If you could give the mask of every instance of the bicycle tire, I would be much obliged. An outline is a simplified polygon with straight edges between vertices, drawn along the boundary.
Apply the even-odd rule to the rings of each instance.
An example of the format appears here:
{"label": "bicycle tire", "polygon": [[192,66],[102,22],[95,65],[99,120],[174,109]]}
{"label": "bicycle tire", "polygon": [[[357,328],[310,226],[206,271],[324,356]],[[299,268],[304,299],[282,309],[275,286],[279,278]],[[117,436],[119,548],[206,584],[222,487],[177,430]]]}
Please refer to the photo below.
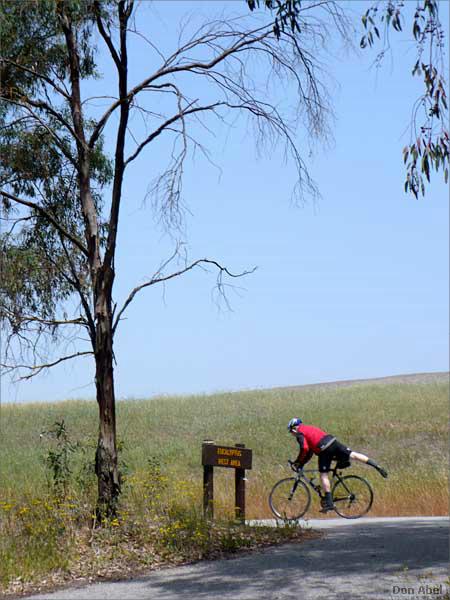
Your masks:
{"label": "bicycle tire", "polygon": [[355,475],[347,475],[340,478],[334,485],[332,491],[333,502],[335,507],[335,512],[342,517],[348,519],[356,519],[368,513],[372,505],[374,496],[372,488],[368,482],[362,477]]}
{"label": "bicycle tire", "polygon": [[297,486],[291,500],[289,498],[296,480],[293,476],[279,481],[273,487],[269,496],[269,505],[272,512],[277,518],[286,521],[294,521],[300,519],[307,511],[311,502],[311,492],[303,481],[297,479]]}

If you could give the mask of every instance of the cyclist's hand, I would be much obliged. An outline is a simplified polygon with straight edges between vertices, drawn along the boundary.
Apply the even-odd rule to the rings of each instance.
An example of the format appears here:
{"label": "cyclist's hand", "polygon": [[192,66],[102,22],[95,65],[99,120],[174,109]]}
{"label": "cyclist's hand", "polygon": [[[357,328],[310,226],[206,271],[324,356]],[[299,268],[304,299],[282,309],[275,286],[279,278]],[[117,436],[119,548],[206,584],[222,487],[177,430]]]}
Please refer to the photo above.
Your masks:
{"label": "cyclist's hand", "polygon": [[299,462],[288,460],[288,463],[293,470],[297,472],[302,473],[303,469]]}

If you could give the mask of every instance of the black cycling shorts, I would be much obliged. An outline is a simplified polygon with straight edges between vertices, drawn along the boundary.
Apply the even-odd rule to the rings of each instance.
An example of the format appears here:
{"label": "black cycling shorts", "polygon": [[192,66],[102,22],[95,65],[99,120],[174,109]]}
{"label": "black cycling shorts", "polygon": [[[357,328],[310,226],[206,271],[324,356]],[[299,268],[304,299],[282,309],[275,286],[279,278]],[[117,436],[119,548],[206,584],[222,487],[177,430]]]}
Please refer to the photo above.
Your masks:
{"label": "black cycling shorts", "polygon": [[345,446],[336,439],[332,444],[318,455],[318,459],[319,469],[320,472],[326,472],[330,470],[331,461],[336,460],[343,463],[349,462],[350,458],[351,449]]}

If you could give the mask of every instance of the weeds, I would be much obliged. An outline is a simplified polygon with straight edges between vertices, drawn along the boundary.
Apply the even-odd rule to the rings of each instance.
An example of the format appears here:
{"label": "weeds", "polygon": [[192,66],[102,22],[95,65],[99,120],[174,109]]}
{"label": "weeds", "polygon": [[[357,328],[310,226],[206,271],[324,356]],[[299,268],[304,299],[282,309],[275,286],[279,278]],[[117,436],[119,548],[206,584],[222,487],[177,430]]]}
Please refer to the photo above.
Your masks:
{"label": "weeds", "polygon": [[[254,450],[254,469],[247,474],[247,518],[268,518],[267,495],[274,482],[286,474],[285,459],[296,450],[284,433],[284,423],[294,414],[302,414],[305,420],[321,425],[357,449],[371,454],[391,472],[387,482],[360,466],[375,487],[375,504],[371,514],[446,514],[448,505],[445,415],[448,385],[355,387],[317,392],[272,392],[224,394],[208,398],[169,399],[118,403],[120,433],[128,443],[119,445],[123,486],[117,518],[104,523],[104,527],[94,531],[91,526],[96,494],[94,463],[96,440],[94,403],[78,402],[41,406],[2,406],[2,415],[2,445],[0,513],[0,582],[3,591],[20,593],[42,585],[42,580],[59,584],[74,578],[87,581],[102,577],[118,577],[158,565],[212,557],[314,534],[290,528],[249,528],[234,523],[234,494],[229,488],[233,476],[229,469],[217,469],[215,476],[215,522],[204,521],[202,510],[202,474],[200,460],[200,441],[208,437],[229,445],[241,441]],[[165,426],[176,412],[182,424],[174,437]]]}
{"label": "weeds", "polygon": [[213,557],[243,549],[300,537],[298,532],[238,526],[235,522],[223,519],[213,523],[205,519],[201,511],[201,490],[195,482],[168,476],[159,456],[149,457],[143,472],[133,474],[126,472],[124,478],[124,491],[117,517],[104,521],[99,529],[91,528],[93,499],[92,443],[74,442],[63,419],[59,420],[41,435],[49,443],[42,459],[49,483],[46,494],[41,497],[31,496],[19,501],[0,501],[0,585],[3,590],[18,593],[42,586],[42,581],[60,583],[72,578],[89,580],[104,577],[119,576],[153,566]]}
{"label": "weeds", "polygon": [[50,429],[42,431],[40,435],[41,439],[46,438],[52,442],[52,446],[48,449],[44,459],[44,463],[49,473],[47,480],[49,487],[51,487],[54,495],[59,501],[63,501],[66,497],[69,483],[72,475],[71,462],[72,455],[77,451],[78,445],[70,440],[64,420],[56,421]]}
{"label": "weeds", "polygon": [[[64,503],[58,498],[35,499],[19,504],[0,502],[0,563],[2,567],[0,579],[0,591],[20,593],[44,588],[49,583],[60,584],[71,579],[90,581],[100,578],[120,577],[156,566],[217,557],[242,550],[311,537],[315,534],[297,529],[262,527],[252,528],[224,519],[212,522],[205,519],[199,509],[200,503],[190,503],[190,499],[199,497],[198,491],[188,482],[169,483],[161,473],[164,486],[161,490],[161,501],[151,502],[142,510],[143,504],[129,502],[134,496],[124,498],[117,517],[104,522],[101,529],[90,529],[89,524],[91,516],[85,502],[70,496],[70,488]],[[141,492],[149,491],[144,478],[140,485]],[[133,493],[138,494],[137,481]],[[152,491],[159,491],[155,483]],[[177,489],[179,494],[172,495]]]}
{"label": "weeds", "polygon": [[4,586],[20,577],[24,581],[38,577],[58,569],[66,569],[71,559],[71,551],[74,529],[74,513],[72,504],[62,503],[59,497],[54,501],[47,499],[36,499],[15,505],[0,502],[0,525],[1,529],[0,544],[0,555],[1,567],[0,582]]}

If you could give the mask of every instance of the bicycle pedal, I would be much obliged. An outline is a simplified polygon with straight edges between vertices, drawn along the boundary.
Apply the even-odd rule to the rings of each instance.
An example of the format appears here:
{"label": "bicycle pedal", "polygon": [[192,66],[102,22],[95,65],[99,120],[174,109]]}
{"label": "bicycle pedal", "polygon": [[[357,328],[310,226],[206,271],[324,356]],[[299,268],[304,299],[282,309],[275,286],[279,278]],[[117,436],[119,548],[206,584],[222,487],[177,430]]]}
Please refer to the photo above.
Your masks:
{"label": "bicycle pedal", "polygon": [[330,512],[335,510],[335,508],[334,506],[324,505],[320,510],[319,512],[321,513],[325,513]]}

